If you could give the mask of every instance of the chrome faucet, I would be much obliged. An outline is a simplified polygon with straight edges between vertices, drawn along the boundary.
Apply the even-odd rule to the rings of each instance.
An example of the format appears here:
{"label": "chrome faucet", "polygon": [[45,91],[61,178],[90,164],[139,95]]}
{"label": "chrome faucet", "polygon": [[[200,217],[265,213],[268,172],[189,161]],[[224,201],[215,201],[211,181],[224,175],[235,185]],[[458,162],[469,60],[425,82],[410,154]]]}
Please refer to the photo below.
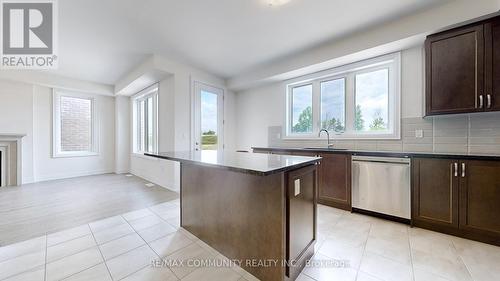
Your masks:
{"label": "chrome faucet", "polygon": [[326,147],[331,148],[333,147],[333,144],[330,144],[330,136],[328,130],[324,129],[321,129],[318,134],[318,137],[321,137],[321,134],[323,131],[326,132],[327,136],[327,142],[328,146]]}

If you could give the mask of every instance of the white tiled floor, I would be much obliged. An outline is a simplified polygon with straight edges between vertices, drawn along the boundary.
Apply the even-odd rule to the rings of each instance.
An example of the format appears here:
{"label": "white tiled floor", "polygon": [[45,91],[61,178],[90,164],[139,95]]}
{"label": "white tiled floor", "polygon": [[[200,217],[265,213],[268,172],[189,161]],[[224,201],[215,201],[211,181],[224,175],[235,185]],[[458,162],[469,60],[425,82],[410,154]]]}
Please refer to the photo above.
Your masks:
{"label": "white tiled floor", "polygon": [[[0,248],[0,280],[43,281],[61,280],[84,281],[146,280],[151,281],[187,280],[196,281],[201,280],[214,281],[232,280],[239,281],[256,279],[239,267],[221,268],[170,264],[169,267],[151,267],[152,261],[163,259],[174,261],[202,260],[206,259],[221,260],[225,259],[218,252],[179,227],[179,201],[175,200],[148,208],[113,217],[71,229]],[[433,281],[457,281],[468,280],[483,281],[500,280],[500,247],[493,246],[374,218],[347,212],[319,205],[318,232],[319,239],[313,261],[322,265],[305,268],[298,281],[324,280],[355,281]],[[323,266],[327,262],[335,261],[334,266]]]}

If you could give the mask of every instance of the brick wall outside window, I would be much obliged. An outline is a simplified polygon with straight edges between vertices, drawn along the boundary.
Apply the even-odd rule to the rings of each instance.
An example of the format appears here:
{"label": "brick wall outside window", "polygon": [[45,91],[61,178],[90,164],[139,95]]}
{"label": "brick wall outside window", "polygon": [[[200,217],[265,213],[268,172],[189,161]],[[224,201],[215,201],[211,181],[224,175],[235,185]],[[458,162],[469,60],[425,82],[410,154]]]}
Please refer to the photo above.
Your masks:
{"label": "brick wall outside window", "polygon": [[72,151],[91,151],[92,147],[92,101],[88,99],[84,99],[80,98],[61,96],[60,102],[61,142],[61,151],[71,152]]}

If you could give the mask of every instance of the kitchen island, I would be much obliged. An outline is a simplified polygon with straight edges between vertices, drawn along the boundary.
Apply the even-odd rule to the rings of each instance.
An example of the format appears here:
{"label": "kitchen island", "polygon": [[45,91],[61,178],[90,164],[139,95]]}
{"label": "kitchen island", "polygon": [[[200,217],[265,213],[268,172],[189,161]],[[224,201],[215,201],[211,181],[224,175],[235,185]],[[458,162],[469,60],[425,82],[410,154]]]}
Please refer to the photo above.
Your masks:
{"label": "kitchen island", "polygon": [[322,158],[285,155],[257,154],[240,152],[228,153],[218,153],[214,151],[197,151],[193,152],[165,152],[145,155],[180,162],[181,169],[181,226],[188,231],[230,259],[234,260],[244,269],[263,281],[294,280],[314,253],[314,246],[316,241],[317,193],[317,172],[316,165]]}

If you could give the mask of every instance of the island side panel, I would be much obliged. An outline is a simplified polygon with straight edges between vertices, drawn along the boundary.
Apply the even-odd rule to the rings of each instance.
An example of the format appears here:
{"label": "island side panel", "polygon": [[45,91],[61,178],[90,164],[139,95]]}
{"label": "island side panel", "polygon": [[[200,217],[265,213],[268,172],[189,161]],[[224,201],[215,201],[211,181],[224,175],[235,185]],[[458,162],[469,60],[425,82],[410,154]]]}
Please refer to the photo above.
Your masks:
{"label": "island side panel", "polygon": [[[263,176],[231,171],[226,169],[202,166],[183,163],[181,169],[181,226],[217,250],[230,259],[247,260],[270,260],[283,261],[285,257],[286,206],[285,173],[280,173]],[[280,263],[275,266],[263,267],[253,267],[242,264],[243,268],[263,281],[285,280],[285,269]]]}
{"label": "island side panel", "polygon": [[317,240],[317,199],[318,187],[317,165],[312,165],[306,167],[294,170],[287,173],[287,218],[287,241],[286,245],[287,259],[291,265],[286,270],[287,280],[295,280],[305,266],[307,261],[314,255],[314,247]]}

